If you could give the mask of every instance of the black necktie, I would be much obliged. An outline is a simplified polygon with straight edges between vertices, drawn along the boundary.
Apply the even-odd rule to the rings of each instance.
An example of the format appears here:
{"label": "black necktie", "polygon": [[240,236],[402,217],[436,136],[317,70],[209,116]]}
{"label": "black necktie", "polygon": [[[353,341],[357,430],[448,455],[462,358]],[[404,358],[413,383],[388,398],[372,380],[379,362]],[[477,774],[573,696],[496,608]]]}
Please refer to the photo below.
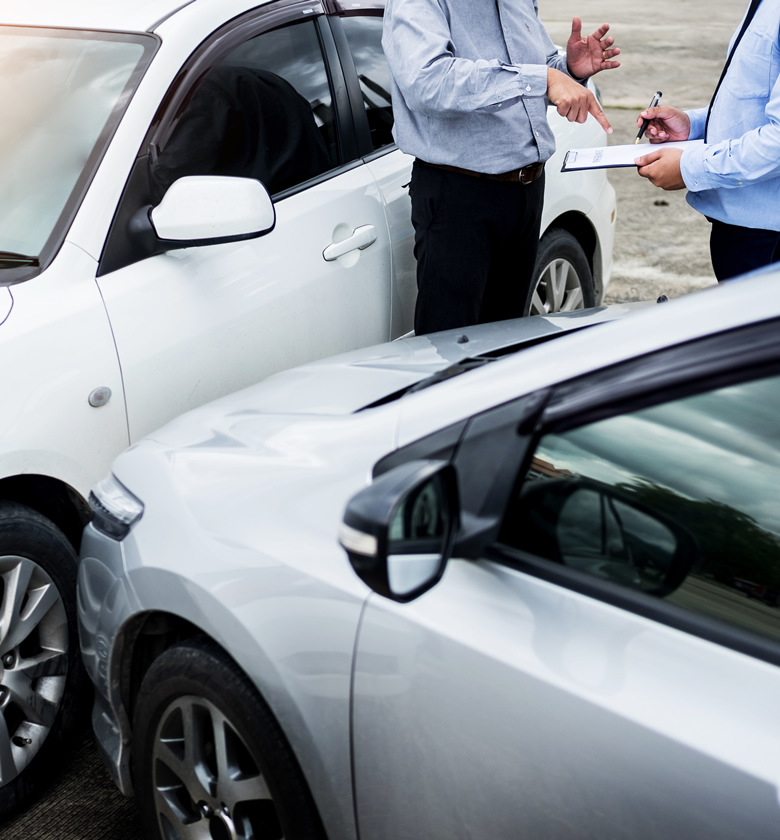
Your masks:
{"label": "black necktie", "polygon": [[740,42],[756,12],[761,0],[751,0],[751,3],[740,31],[729,54],[716,87],[715,91],[709,105],[705,126],[704,137],[705,143],[707,139],[707,131],[711,113],[714,103],[720,87],[724,79],[734,54]]}

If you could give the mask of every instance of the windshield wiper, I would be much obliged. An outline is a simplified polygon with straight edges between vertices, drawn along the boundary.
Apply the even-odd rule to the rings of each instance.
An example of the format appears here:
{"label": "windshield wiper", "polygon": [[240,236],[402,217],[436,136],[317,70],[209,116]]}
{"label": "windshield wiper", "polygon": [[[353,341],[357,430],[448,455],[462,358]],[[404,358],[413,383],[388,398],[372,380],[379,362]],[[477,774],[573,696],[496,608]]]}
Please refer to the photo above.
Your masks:
{"label": "windshield wiper", "polygon": [[5,269],[35,266],[39,266],[39,261],[38,257],[7,251],[0,250],[0,269]]}

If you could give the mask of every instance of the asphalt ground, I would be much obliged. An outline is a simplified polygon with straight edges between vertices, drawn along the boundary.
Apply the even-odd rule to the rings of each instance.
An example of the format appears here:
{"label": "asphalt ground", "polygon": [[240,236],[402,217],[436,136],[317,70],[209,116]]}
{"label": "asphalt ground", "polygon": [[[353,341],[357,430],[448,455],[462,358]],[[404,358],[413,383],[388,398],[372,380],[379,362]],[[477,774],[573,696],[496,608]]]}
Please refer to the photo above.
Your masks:
{"label": "asphalt ground", "polygon": [[[620,69],[600,74],[597,78],[605,110],[614,130],[610,143],[632,143],[636,135],[635,118],[657,89],[663,91],[663,102],[687,109],[707,104],[718,79],[730,37],[747,5],[746,0],[657,0],[651,6],[634,0],[539,0],[540,14],[555,42],[565,44],[570,33],[572,16],[579,14],[588,33],[607,20],[622,52]],[[663,293],[672,298],[715,283],[708,254],[709,223],[686,205],[684,191],[666,193],[655,189],[629,168],[610,172],[610,178],[619,196],[614,271],[606,302],[652,299]],[[60,779],[37,804],[0,827],[0,840],[142,840],[142,834],[134,803],[120,795],[113,786],[100,761],[90,735],[87,731],[61,768]]]}

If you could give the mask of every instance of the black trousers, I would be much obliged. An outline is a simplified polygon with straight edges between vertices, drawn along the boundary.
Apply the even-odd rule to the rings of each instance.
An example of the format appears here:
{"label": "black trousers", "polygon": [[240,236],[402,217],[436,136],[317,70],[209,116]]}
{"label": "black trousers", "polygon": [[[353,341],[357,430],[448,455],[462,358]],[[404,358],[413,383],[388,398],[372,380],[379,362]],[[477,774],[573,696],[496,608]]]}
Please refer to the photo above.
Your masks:
{"label": "black trousers", "polygon": [[530,303],[540,228],[544,189],[544,175],[528,185],[483,179],[444,170],[415,160],[410,188],[417,264],[418,295],[415,316],[415,332],[421,334],[522,316]]}
{"label": "black trousers", "polygon": [[732,225],[711,219],[712,225],[710,241],[710,252],[714,272],[719,282],[731,279],[741,274],[770,264],[780,259],[780,232],[762,229],[755,229]]}

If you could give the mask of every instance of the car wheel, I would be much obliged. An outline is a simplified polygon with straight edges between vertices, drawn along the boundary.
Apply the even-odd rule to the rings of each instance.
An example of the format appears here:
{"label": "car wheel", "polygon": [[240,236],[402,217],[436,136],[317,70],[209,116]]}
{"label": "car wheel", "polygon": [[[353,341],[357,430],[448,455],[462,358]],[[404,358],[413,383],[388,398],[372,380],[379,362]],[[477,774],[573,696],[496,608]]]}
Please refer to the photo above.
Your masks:
{"label": "car wheel", "polygon": [[571,233],[560,228],[549,228],[540,240],[537,260],[536,279],[531,295],[530,304],[525,307],[530,315],[548,314],[585,308],[595,305],[595,294],[592,273],[585,253],[578,241]]}
{"label": "car wheel", "polygon": [[310,793],[294,755],[274,717],[250,681],[215,644],[201,637],[171,647],[152,664],[143,680],[136,704],[133,733],[133,774],[147,838],[170,840],[198,837],[211,838],[283,838],[287,840],[319,840],[325,837]]}
{"label": "car wheel", "polygon": [[50,521],[32,509],[15,503],[1,502],[0,507],[0,819],[25,804],[41,790],[61,763],[67,741],[86,720],[87,678],[80,659],[76,626],[76,579],[77,555],[63,533]]}

